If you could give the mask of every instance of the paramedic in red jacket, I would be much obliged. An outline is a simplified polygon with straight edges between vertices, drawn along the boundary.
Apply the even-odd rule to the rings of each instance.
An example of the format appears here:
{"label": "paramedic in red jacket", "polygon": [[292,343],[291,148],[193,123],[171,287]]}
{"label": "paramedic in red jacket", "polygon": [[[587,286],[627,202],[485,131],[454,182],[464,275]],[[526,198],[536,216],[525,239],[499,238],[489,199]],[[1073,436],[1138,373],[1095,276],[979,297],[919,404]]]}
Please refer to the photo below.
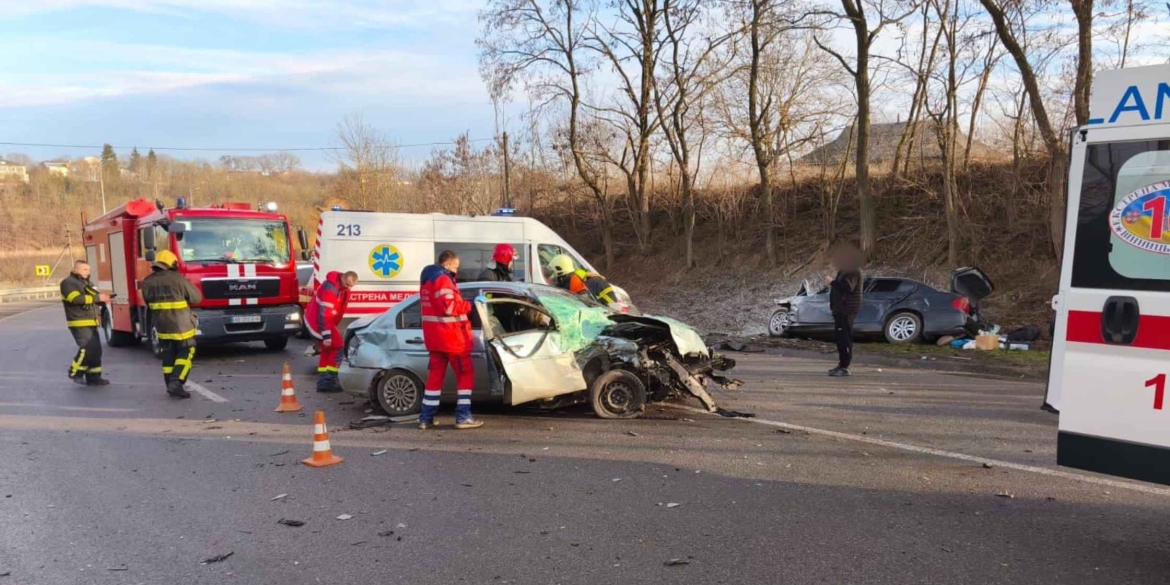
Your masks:
{"label": "paramedic in red jacket", "polygon": [[337,376],[344,340],[338,328],[346,309],[350,290],[358,282],[358,275],[351,271],[343,274],[337,271],[331,271],[317,288],[313,298],[306,307],[304,317],[306,326],[311,336],[317,340],[320,347],[317,392],[340,392],[342,389]]}
{"label": "paramedic in red jacket", "polygon": [[457,386],[456,429],[471,429],[480,427],[483,423],[473,419],[471,413],[471,396],[474,385],[474,372],[470,355],[473,343],[469,315],[473,306],[463,298],[455,283],[460,261],[454,251],[446,250],[440,254],[436,265],[427,266],[422,272],[420,294],[422,321],[425,346],[430,353],[428,375],[418,427],[424,430],[432,426],[440,403],[440,397],[449,364],[455,370]]}

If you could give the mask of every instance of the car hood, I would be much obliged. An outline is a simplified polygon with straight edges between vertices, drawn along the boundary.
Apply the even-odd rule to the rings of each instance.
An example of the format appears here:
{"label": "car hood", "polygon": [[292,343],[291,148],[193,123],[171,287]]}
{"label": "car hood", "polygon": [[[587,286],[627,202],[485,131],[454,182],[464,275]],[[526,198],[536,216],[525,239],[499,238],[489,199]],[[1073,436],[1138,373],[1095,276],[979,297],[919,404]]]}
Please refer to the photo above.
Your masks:
{"label": "car hood", "polygon": [[671,336],[681,356],[685,356],[694,354],[709,357],[709,348],[697,331],[688,325],[672,318],[652,315],[633,316],[632,315],[609,315],[610,320],[618,323],[635,321],[652,325],[665,326],[669,328]]}

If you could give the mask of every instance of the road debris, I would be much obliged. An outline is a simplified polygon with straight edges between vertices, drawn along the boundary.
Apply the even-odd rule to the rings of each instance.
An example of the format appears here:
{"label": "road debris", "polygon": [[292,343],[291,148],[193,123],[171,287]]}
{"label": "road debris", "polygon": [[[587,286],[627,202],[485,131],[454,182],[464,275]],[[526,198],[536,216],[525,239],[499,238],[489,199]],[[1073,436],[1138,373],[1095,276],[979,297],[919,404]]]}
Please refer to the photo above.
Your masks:
{"label": "road debris", "polygon": [[1014,495],[1010,493],[1006,492],[1003,492],[996,494],[997,497],[1009,499],[1014,499]]}
{"label": "road debris", "polygon": [[128,571],[128,567],[124,565],[123,566],[117,567],[108,567],[107,570],[110,571]]}
{"label": "road debris", "polygon": [[615,482],[613,483],[619,482],[623,479],[621,478],[614,478],[610,481]]}
{"label": "road debris", "polygon": [[358,541],[350,544],[352,545],[350,546],[359,546],[368,542],[369,541]]}
{"label": "road debris", "polygon": [[342,521],[351,519],[353,516],[349,514],[342,514],[336,517],[337,520],[342,520]]}
{"label": "road debris", "polygon": [[307,523],[304,521],[292,519],[282,518],[277,521],[278,524],[280,524],[292,527],[299,527],[304,525]]}
{"label": "road debris", "polygon": [[994,467],[994,465],[989,463],[984,463],[982,467],[985,469],[993,469]]}
{"label": "road debris", "polygon": [[691,560],[686,559],[676,558],[674,559],[670,559],[665,561],[664,565],[669,567],[670,566],[674,566],[689,565]]}
{"label": "road debris", "polygon": [[395,534],[395,530],[386,530],[378,533],[379,538],[380,537],[387,537],[392,536]]}
{"label": "road debris", "polygon": [[203,565],[212,564],[222,562],[230,557],[234,555],[234,551],[232,551],[227,553],[219,555],[214,556],[203,560],[200,564]]}
{"label": "road debris", "polygon": [[284,450],[276,453],[270,454],[269,457],[274,457],[287,454],[291,451],[287,450]]}
{"label": "road debris", "polygon": [[374,452],[370,454],[373,456],[379,456],[387,453],[388,450],[385,449]]}
{"label": "road debris", "polygon": [[286,493],[282,493],[270,499],[270,501],[276,501],[281,500],[287,497],[289,495]]}
{"label": "road debris", "polygon": [[[357,430],[390,425],[393,423],[391,417],[382,415],[370,415],[356,421],[351,421],[348,428]],[[367,410],[367,413],[373,411]]]}
{"label": "road debris", "polygon": [[630,436],[634,437],[638,437],[641,436],[637,433],[632,431],[628,431],[627,434]]}
{"label": "road debris", "polygon": [[673,508],[678,507],[682,504],[676,503],[667,503],[666,506],[668,508]]}

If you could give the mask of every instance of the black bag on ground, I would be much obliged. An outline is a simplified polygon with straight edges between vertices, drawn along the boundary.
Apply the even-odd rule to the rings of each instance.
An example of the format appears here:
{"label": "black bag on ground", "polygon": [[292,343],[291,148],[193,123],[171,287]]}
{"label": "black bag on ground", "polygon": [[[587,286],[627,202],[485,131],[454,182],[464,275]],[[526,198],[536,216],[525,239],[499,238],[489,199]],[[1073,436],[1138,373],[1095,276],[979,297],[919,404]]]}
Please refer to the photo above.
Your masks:
{"label": "black bag on ground", "polygon": [[1035,325],[1026,325],[1010,332],[1007,335],[1007,342],[1033,342],[1040,338],[1040,329]]}

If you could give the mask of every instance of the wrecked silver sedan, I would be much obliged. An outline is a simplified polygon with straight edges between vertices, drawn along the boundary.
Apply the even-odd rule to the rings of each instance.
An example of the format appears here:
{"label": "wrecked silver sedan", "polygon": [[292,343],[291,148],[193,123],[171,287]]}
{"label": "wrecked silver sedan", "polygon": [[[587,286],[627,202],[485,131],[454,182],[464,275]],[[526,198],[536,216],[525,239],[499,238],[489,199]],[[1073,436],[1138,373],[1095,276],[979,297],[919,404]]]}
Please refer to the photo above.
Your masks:
{"label": "wrecked silver sedan", "polygon": [[[685,394],[697,398],[710,412],[717,409],[706,388],[712,383],[730,387],[739,384],[716,373],[733,369],[735,362],[711,351],[693,328],[670,318],[623,315],[562,290],[537,284],[478,282],[458,285],[465,299],[475,304],[471,317],[474,339],[472,357],[476,372],[473,402],[495,401],[510,405],[536,405],[552,408],[587,402],[601,418],[633,418],[641,415],[647,402],[661,401]],[[367,396],[391,417],[419,413],[429,358],[423,343],[418,296],[407,299],[381,315],[352,323],[346,331],[346,355],[338,374],[344,388],[353,395]],[[455,402],[454,377],[449,375],[441,398],[446,402]]]}

